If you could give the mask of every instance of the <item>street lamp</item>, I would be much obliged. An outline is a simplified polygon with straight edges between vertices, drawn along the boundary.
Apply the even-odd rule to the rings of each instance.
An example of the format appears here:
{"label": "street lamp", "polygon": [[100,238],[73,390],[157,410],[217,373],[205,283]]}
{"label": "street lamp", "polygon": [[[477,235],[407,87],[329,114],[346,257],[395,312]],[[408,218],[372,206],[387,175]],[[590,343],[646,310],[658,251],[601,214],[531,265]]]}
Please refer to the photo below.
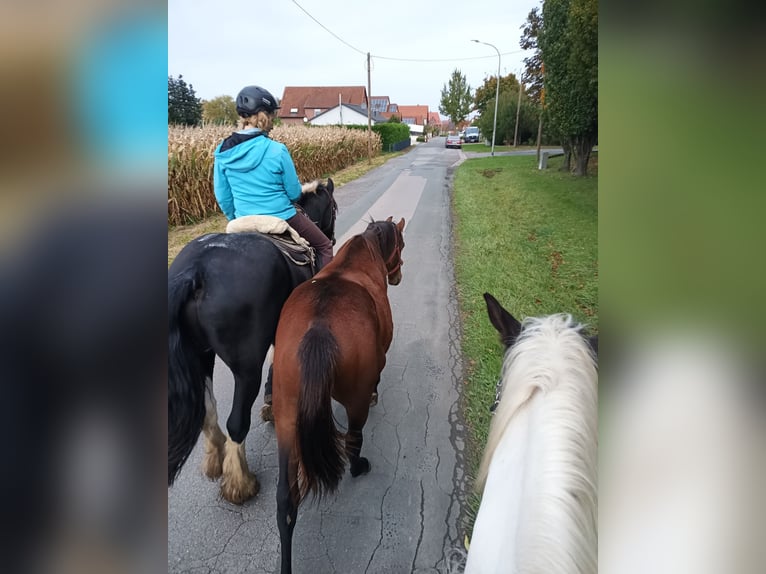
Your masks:
{"label": "street lamp", "polygon": [[492,141],[491,156],[494,156],[495,138],[496,131],[497,113],[497,109],[499,97],[500,72],[500,68],[501,60],[500,53],[496,46],[492,44],[473,39],[472,42],[484,44],[490,46],[495,49],[498,55],[498,69],[496,87],[496,93],[494,114],[493,127]]}

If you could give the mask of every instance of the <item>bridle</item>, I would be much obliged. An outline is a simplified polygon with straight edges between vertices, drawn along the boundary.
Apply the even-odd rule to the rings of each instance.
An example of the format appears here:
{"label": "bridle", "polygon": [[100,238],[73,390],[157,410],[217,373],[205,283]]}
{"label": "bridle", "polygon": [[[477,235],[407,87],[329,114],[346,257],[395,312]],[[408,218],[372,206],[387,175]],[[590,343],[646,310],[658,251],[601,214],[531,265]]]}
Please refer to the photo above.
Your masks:
{"label": "bridle", "polygon": [[389,278],[402,268],[403,263],[401,259],[401,251],[403,247],[399,242],[400,233],[395,223],[391,222],[394,228],[394,249],[390,257],[385,263],[387,271],[389,267],[396,257],[396,266],[387,273]]}

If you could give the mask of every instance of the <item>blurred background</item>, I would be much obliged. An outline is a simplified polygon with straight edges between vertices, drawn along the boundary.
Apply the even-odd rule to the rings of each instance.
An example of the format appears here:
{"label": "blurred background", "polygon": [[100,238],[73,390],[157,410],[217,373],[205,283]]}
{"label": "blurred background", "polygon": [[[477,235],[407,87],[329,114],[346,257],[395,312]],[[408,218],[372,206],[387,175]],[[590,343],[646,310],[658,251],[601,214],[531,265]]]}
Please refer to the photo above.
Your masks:
{"label": "blurred background", "polygon": [[600,307],[600,479],[599,572],[762,572],[766,557],[762,542],[766,497],[761,486],[766,476],[766,399],[763,376],[766,275],[763,166],[766,84],[762,14],[724,2],[608,2],[600,3],[599,66],[600,175],[599,196]]}
{"label": "blurred background", "polygon": [[[166,570],[165,399],[167,7],[155,2],[12,2],[0,5],[0,238],[1,425],[7,454],[0,480],[2,570],[10,572],[150,572]],[[763,572],[765,413],[763,363],[766,278],[763,159],[766,128],[763,17],[756,10],[723,2],[600,3],[599,247],[600,251],[601,568],[603,572]]]}
{"label": "blurred background", "polygon": [[0,5],[0,258],[0,364],[3,398],[0,402],[0,427],[6,448],[0,482],[1,533],[0,560],[3,572],[154,572],[166,569],[165,411],[166,175],[166,99],[167,24],[165,4],[142,2],[12,2]]}

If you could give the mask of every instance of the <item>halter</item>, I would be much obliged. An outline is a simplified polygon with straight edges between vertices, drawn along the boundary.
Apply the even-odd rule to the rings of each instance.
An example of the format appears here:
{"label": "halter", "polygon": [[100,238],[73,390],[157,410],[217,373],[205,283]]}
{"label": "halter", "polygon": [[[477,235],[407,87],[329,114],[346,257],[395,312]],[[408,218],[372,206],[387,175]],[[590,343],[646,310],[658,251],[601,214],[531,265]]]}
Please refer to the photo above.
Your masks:
{"label": "halter", "polygon": [[388,269],[390,263],[392,263],[395,256],[397,259],[397,264],[392,270],[388,271],[388,276],[389,278],[398,271],[400,270],[403,264],[401,260],[401,247],[399,244],[399,233],[398,229],[395,224],[391,222],[394,228],[394,249],[391,256],[389,258],[385,263],[386,269]]}

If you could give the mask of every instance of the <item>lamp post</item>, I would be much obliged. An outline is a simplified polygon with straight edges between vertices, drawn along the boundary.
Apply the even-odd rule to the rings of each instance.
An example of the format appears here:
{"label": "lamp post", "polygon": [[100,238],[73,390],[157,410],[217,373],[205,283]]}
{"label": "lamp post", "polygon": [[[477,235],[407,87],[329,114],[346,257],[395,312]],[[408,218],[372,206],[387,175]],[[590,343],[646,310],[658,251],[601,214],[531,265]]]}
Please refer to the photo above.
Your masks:
{"label": "lamp post", "polygon": [[473,39],[472,42],[484,44],[490,46],[496,50],[498,57],[498,69],[496,85],[496,93],[494,114],[493,127],[492,141],[491,156],[494,156],[495,138],[496,133],[497,111],[499,96],[500,72],[501,58],[500,53],[496,46],[492,44]]}

